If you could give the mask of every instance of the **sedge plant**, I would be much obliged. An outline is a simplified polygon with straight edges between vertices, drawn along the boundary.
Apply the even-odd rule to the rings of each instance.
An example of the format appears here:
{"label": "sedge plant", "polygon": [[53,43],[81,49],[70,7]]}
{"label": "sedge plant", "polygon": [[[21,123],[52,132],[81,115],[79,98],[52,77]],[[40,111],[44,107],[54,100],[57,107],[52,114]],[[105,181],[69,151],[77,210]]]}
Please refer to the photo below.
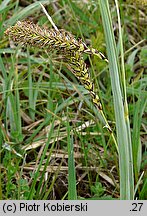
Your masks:
{"label": "sedge plant", "polygon": [[[81,39],[77,40],[75,38],[71,33],[64,30],[65,29],[58,30],[54,23],[52,23],[54,28],[49,30],[45,28],[40,28],[38,25],[28,21],[18,21],[15,25],[8,28],[5,32],[6,35],[16,43],[23,45],[28,45],[32,47],[37,47],[42,49],[44,48],[48,53],[52,50],[56,51],[56,54],[62,56],[62,61],[67,67],[75,76],[79,80],[86,90],[88,90],[91,97],[93,103],[100,113],[106,128],[107,128],[114,141],[116,146],[117,146],[114,136],[106,118],[103,112],[101,103],[99,97],[95,92],[94,85],[90,78],[90,76],[87,65],[84,61],[83,53],[92,54],[98,56],[99,58],[108,62],[106,58],[102,53],[97,50],[92,48],[88,48],[84,42]],[[74,181],[74,185],[76,185],[75,172],[73,179],[73,174],[70,170],[71,166],[74,167],[74,163],[73,156],[69,153],[73,152],[73,146],[70,145],[70,136],[68,136],[68,140],[69,162],[69,180],[68,199],[77,199],[76,191],[76,187],[73,188],[72,184],[69,183]],[[29,199],[32,198],[32,192],[34,189],[35,181],[32,187]],[[72,147],[72,152],[71,150]]]}
{"label": "sedge plant", "polygon": [[[106,58],[102,53],[97,50],[93,48],[88,48],[86,44],[80,39],[77,40],[71,33],[66,31],[63,29],[59,30],[51,20],[51,22],[54,28],[49,30],[45,28],[42,28],[35,24],[29,21],[18,21],[15,25],[8,28],[5,32],[6,35],[17,44],[24,45],[24,46],[28,45],[32,47],[36,47],[44,49],[48,52],[52,50],[56,51],[56,54],[61,56],[63,62],[66,66],[75,76],[79,80],[86,90],[88,90],[94,104],[101,116],[103,120],[105,126],[108,130],[113,139],[117,149],[117,144],[111,128],[108,123],[103,111],[99,96],[96,93],[93,82],[91,81],[89,72],[83,56],[84,53],[95,55],[107,62],[109,61]],[[71,188],[69,192],[69,199],[76,199],[76,190]],[[70,191],[75,191],[72,194]]]}

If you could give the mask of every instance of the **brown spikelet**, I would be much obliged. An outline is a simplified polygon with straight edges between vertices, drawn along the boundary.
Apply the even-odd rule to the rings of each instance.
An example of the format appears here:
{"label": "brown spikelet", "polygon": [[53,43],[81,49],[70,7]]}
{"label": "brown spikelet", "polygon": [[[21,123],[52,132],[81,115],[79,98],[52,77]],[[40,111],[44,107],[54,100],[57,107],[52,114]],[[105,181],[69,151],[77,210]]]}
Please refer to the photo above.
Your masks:
{"label": "brown spikelet", "polygon": [[107,60],[103,54],[96,50],[92,48],[88,48],[85,44],[85,43],[80,40],[76,40],[72,34],[64,30],[63,29],[59,30],[52,29],[48,30],[44,28],[41,28],[37,25],[33,23],[26,21],[22,22],[18,21],[15,25],[7,29],[5,33],[7,35],[18,44],[29,45],[34,47],[43,48],[48,51],[54,50],[56,51],[63,56],[63,58],[68,67],[72,72],[79,80],[89,92],[92,98],[93,102],[99,110],[103,110],[98,96],[94,91],[94,86],[90,79],[90,75],[89,74],[88,69],[84,61],[82,53],[86,53],[96,55],[100,58],[105,60],[106,62]]}
{"label": "brown spikelet", "polygon": [[42,48],[44,48],[49,51],[53,49],[63,54],[66,53],[76,52],[77,51],[81,53],[83,52],[89,54],[97,55],[99,58],[104,60],[108,62],[108,61],[104,55],[100,52],[95,49],[91,48],[91,49],[87,47],[85,43],[80,40],[82,39],[76,40],[72,34],[68,32],[63,29],[58,30],[52,29],[48,30],[44,28],[40,28],[38,25],[28,21],[24,21],[22,22],[18,21],[15,25],[7,29],[5,32],[6,35],[10,35],[8,36],[17,43],[26,44],[37,47]]}
{"label": "brown spikelet", "polygon": [[102,106],[100,102],[100,100],[98,96],[95,92],[94,89],[94,85],[91,81],[90,79],[90,75],[88,71],[88,69],[84,61],[83,56],[78,53],[80,52],[75,52],[74,55],[73,55],[66,59],[68,62],[68,67],[72,72],[79,80],[83,85],[89,92],[92,98],[92,100],[96,107],[100,110],[102,110]]}

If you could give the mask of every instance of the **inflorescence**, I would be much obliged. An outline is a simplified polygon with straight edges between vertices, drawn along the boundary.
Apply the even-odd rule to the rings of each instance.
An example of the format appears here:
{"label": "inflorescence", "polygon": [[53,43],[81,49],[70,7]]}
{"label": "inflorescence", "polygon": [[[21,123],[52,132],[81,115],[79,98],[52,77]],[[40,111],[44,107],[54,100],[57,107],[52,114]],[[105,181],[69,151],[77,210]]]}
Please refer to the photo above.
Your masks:
{"label": "inflorescence", "polygon": [[89,92],[92,98],[93,103],[94,103],[99,110],[102,110],[102,106],[100,102],[100,100],[98,96],[95,92],[94,90],[94,86],[91,80],[90,81],[90,76],[86,65],[83,58],[83,53],[92,54],[97,56],[101,59],[105,60],[107,63],[108,61],[102,53],[92,48],[91,49],[86,46],[86,45],[81,39],[77,40],[75,38],[72,34],[68,32],[63,29],[59,30],[52,29],[48,30],[45,28],[40,28],[38,25],[28,21],[24,21],[22,22],[18,21],[15,25],[7,29],[5,33],[7,35],[14,41],[18,44],[27,45],[27,44],[33,47],[44,48],[48,51],[54,50],[61,55],[71,71],[73,73]]}

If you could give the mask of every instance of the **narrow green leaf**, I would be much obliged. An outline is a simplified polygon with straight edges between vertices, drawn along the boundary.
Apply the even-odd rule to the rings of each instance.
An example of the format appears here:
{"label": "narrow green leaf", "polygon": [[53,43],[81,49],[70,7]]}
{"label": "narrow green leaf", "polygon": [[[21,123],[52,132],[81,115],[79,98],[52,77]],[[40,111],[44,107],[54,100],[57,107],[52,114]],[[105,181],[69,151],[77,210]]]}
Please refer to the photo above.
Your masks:
{"label": "narrow green leaf", "polygon": [[113,95],[114,108],[115,114],[117,137],[119,152],[119,158],[120,180],[120,199],[129,199],[127,200],[133,199],[134,193],[134,181],[132,173],[133,171],[132,153],[132,149],[130,143],[130,131],[128,122],[125,121],[126,118],[125,115],[123,103],[123,99],[122,101],[123,96],[121,88],[121,84],[119,75],[120,73],[120,67],[121,67],[118,60],[118,55],[116,49],[116,44],[113,31],[111,14],[110,12],[108,0],[99,0],[103,24],[105,33],[107,49],[109,64],[111,83]]}
{"label": "narrow green leaf", "polygon": [[77,199],[76,184],[76,178],[75,169],[74,154],[73,137],[70,133],[71,129],[70,128],[69,122],[67,120],[67,135],[68,151],[68,199],[71,200],[75,200]]}

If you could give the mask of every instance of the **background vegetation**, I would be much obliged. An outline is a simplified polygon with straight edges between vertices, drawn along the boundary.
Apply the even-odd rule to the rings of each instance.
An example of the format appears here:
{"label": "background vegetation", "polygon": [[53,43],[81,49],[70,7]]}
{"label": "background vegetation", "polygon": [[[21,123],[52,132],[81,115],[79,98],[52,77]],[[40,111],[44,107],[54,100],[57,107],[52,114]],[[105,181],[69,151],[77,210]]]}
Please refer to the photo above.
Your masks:
{"label": "background vegetation", "polygon": [[[19,20],[26,19],[51,29],[51,25],[38,2],[43,4],[59,29],[64,29],[74,34],[76,38],[82,38],[88,46],[94,47],[109,57],[109,62],[114,52],[108,46],[106,30],[109,25],[105,15],[102,1],[92,0],[71,0],[15,1],[5,0],[0,2],[0,110],[1,114],[0,121],[0,199],[120,199],[120,171],[125,165],[119,159],[118,150],[109,132],[100,120],[99,114],[92,103],[88,93],[69,70],[63,65],[61,60],[54,50],[48,53],[44,50],[36,48],[16,46],[14,42],[8,39],[4,34],[5,30]],[[116,2],[109,0],[109,4],[114,32],[120,70],[120,81],[124,104],[125,104],[125,88],[129,113],[129,124],[131,135],[131,139],[133,162],[134,182],[133,197],[139,199],[147,199],[147,154],[146,149],[147,145],[146,126],[146,105],[147,95],[145,91],[147,78],[145,72],[147,63],[146,30],[147,21],[145,3],[127,1],[119,1],[123,49],[122,49]],[[112,81],[112,72],[109,73],[109,65],[96,57],[85,55],[85,61],[88,65],[92,80],[102,103],[104,112],[116,138],[120,135],[116,130],[116,123],[115,102]],[[121,64],[122,51],[124,59],[125,64]],[[125,83],[122,71],[124,68],[125,74]],[[110,64],[110,72],[113,60],[113,55]]]}

